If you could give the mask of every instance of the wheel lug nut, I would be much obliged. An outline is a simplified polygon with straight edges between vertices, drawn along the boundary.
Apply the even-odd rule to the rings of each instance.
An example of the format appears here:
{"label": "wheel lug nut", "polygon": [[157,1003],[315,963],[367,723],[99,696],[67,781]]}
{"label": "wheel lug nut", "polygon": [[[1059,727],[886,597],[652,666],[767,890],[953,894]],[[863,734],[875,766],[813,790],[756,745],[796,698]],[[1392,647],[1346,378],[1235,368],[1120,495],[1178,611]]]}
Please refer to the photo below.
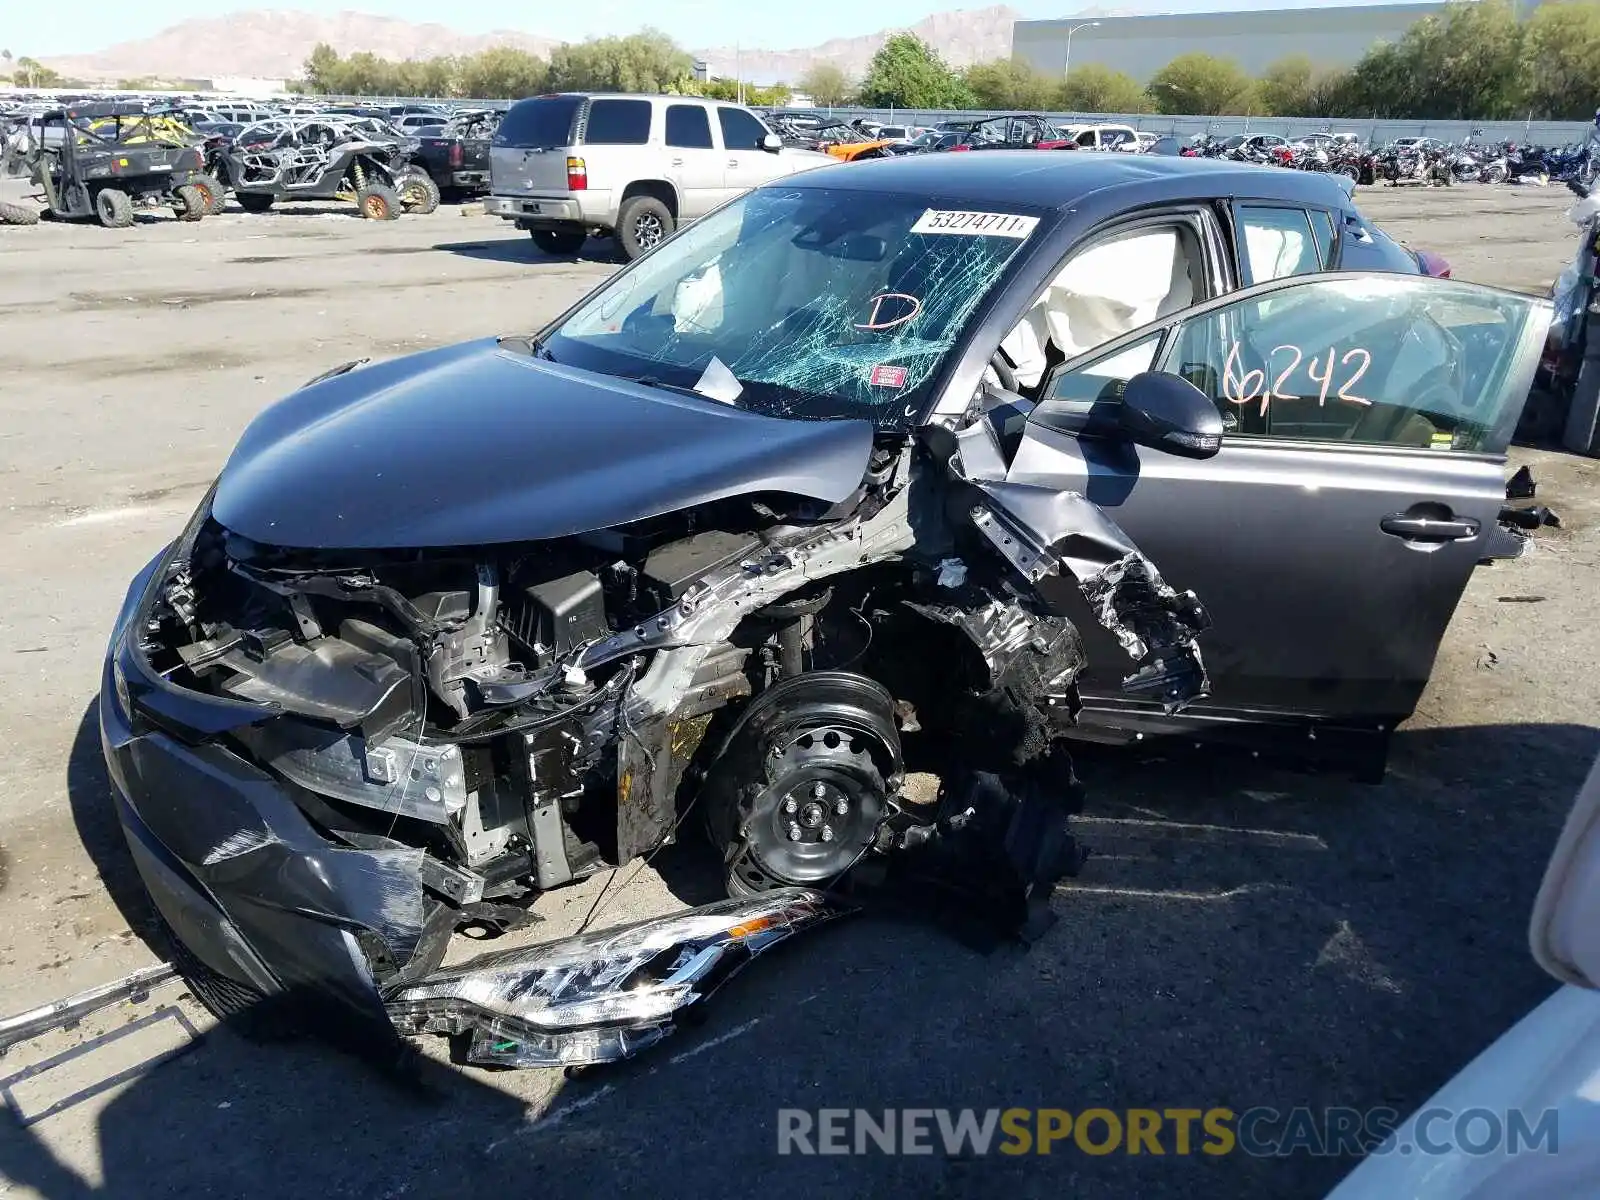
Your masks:
{"label": "wheel lug nut", "polygon": [[830,842],[834,840],[834,834],[830,826],[824,825],[821,831],[821,839],[825,842]]}
{"label": "wheel lug nut", "polygon": [[798,808],[798,803],[794,798],[790,797],[784,802],[783,811],[787,814],[793,814],[797,812]]}
{"label": "wheel lug nut", "polygon": [[812,795],[819,799],[825,797],[827,793],[826,785],[822,782],[818,781],[812,786]]}
{"label": "wheel lug nut", "polygon": [[[797,841],[802,839],[802,831],[798,823],[791,822],[788,829],[788,836],[791,841]],[[829,831],[825,830],[825,836]]]}
{"label": "wheel lug nut", "polygon": [[842,798],[835,802],[834,809],[835,815],[843,816],[847,814],[849,810],[848,802]]}

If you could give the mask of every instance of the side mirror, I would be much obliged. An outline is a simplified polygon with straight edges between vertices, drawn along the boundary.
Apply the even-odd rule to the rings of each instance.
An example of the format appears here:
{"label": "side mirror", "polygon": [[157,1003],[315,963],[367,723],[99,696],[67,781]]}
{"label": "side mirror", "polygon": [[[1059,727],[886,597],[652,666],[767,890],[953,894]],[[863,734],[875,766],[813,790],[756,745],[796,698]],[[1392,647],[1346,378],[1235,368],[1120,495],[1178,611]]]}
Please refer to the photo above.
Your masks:
{"label": "side mirror", "polygon": [[1118,412],[1121,429],[1135,443],[1183,457],[1202,459],[1212,457],[1220,450],[1223,430],[1222,418],[1212,400],[1196,386],[1176,375],[1160,372],[1146,372],[1135,376],[1127,383]]}
{"label": "side mirror", "polygon": [[763,138],[761,144],[761,149],[767,152],[776,154],[781,151],[782,145],[781,139],[778,135],[769,132]]}

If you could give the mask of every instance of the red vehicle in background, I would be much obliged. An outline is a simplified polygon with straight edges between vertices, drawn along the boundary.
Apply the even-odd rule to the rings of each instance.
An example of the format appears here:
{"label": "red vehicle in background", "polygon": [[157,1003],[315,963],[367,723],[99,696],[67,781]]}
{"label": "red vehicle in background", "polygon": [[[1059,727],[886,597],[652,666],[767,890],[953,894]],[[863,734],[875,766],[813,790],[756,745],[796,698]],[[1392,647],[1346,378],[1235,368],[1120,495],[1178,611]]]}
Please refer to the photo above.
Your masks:
{"label": "red vehicle in background", "polygon": [[962,151],[998,149],[1076,150],[1076,144],[1044,117],[1036,114],[1009,114],[971,122],[952,122],[939,127],[944,136],[932,146],[935,151]]}

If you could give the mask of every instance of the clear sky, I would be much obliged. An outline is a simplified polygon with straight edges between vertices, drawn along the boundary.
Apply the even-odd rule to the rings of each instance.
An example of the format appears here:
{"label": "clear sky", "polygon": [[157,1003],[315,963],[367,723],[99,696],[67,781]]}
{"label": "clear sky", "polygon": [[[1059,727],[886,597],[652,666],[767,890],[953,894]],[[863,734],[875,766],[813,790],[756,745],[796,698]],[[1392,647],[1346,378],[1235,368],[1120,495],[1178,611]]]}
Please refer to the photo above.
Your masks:
{"label": "clear sky", "polygon": [[[811,0],[586,0],[582,3],[529,4],[520,0],[479,0],[471,4],[438,3],[434,0],[262,0],[258,3],[203,0],[69,0],[50,4],[34,0],[0,0],[0,44],[17,55],[40,57],[96,51],[116,43],[142,37],[188,19],[265,8],[292,9],[322,13],[355,10],[417,22],[435,21],[471,35],[502,27],[565,40],[632,31],[647,23],[657,26],[689,48],[740,44],[769,49],[810,46],[831,37],[858,36],[885,28],[908,25],[936,11],[983,7],[988,0]],[[1180,12],[1302,7],[1300,0],[1008,0],[1028,18],[1055,18],[1091,7],[1118,12]],[[1369,0],[1318,0],[1330,4]]]}

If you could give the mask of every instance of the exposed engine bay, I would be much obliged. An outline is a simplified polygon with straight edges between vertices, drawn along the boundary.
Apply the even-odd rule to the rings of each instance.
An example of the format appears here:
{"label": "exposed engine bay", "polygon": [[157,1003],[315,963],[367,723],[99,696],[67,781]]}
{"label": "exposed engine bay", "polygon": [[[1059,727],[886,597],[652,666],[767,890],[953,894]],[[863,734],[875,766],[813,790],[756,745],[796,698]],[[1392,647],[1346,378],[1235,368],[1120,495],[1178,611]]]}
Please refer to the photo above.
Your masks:
{"label": "exposed engine bay", "polygon": [[[1193,594],[1176,594],[1100,510],[1081,497],[1007,482],[983,467],[1000,435],[979,415],[966,431],[874,450],[858,489],[841,504],[781,494],[736,495],[639,521],[542,541],[475,547],[346,551],[275,548],[224,528],[204,510],[154,588],[139,637],[151,668],[174,686],[253,706],[263,715],[221,735],[229,750],[283,783],[298,810],[331,845],[400,856],[426,896],[398,938],[378,929],[358,940],[398,1027],[471,1034],[484,1062],[543,1064],[619,1057],[660,1036],[662,1012],[618,1037],[567,1042],[506,1008],[466,1001],[431,977],[456,927],[515,928],[537,894],[654,852],[691,821],[721,850],[733,930],[759,929],[739,914],[776,906],[790,932],[901,877],[938,880],[1012,932],[1033,937],[1048,921],[1048,887],[1079,863],[1067,822],[1078,801],[1069,763],[1052,748],[1075,714],[1083,648],[1071,616],[1048,608],[1032,585],[1056,573],[1076,581],[1089,613],[1115,633],[1133,663],[1125,687],[1175,710],[1207,687],[1195,638],[1206,618]],[[933,771],[944,783],[936,803],[912,803],[901,793],[908,771]],[[520,1028],[512,1052],[489,1031]],[[688,1002],[687,984],[665,1009]]]}

